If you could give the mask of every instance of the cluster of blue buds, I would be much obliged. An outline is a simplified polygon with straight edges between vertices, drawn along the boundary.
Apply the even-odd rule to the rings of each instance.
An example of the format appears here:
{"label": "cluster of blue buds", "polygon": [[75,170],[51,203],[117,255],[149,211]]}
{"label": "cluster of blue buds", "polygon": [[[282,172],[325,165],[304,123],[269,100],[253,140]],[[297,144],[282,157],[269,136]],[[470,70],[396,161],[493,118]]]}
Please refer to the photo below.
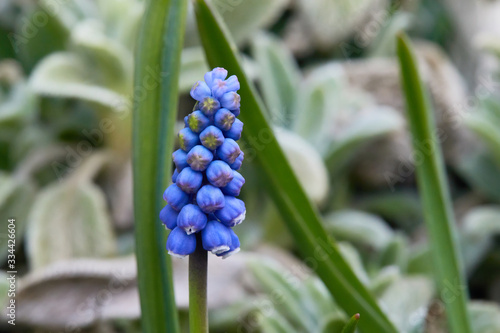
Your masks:
{"label": "cluster of blue buds", "polygon": [[243,124],[237,117],[240,112],[240,97],[237,93],[240,87],[237,77],[233,75],[226,79],[228,72],[222,68],[216,68],[204,75],[204,81],[198,81],[192,88],[190,94],[197,102],[193,112],[184,118],[185,127],[178,134],[180,148],[171,154],[176,168],[172,176],[172,184],[165,191],[163,197],[167,204],[160,212],[160,218],[167,228],[171,230],[167,242],[168,254],[179,257],[184,257],[195,251],[197,244],[197,235],[201,235],[202,245],[204,249],[224,258],[238,252],[240,247],[240,242],[232,227],[241,223],[245,219],[246,210],[244,202],[237,198],[246,179],[237,171],[241,167],[244,155],[236,141],[241,137]]}

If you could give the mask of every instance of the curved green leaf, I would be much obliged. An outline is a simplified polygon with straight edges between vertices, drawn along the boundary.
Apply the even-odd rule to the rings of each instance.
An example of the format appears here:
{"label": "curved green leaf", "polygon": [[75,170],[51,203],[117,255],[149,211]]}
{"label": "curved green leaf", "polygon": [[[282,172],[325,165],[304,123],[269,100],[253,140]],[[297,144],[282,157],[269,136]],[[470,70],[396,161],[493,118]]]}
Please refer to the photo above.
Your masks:
{"label": "curved green leaf", "polygon": [[417,63],[408,39],[404,34],[399,34],[397,40],[397,50],[402,74],[401,79],[407,103],[408,117],[413,139],[415,155],[420,157],[421,162],[416,164],[416,174],[424,211],[425,219],[429,233],[436,281],[440,291],[440,295],[445,303],[450,331],[454,333],[470,333],[471,329],[466,303],[468,296],[467,286],[464,276],[464,271],[457,245],[457,235],[449,191],[446,179],[443,157],[438,142],[436,127],[430,107],[426,98],[417,68]]}
{"label": "curved green leaf", "polygon": [[232,41],[220,17],[204,0],[198,0],[194,3],[199,31],[210,67],[223,66],[232,74],[237,75],[241,85],[240,94],[244,105],[240,117],[245,124],[243,139],[246,149],[247,160],[255,158],[262,168],[269,191],[296,241],[297,246],[306,260],[314,262],[313,267],[341,307],[348,313],[362,312],[364,317],[361,328],[367,332],[386,333],[397,332],[368,290],[359,280],[341,254],[337,245],[326,233],[321,223],[319,215],[302,188],[277,141],[266,117],[263,105],[243,70],[238,57],[236,47]]}

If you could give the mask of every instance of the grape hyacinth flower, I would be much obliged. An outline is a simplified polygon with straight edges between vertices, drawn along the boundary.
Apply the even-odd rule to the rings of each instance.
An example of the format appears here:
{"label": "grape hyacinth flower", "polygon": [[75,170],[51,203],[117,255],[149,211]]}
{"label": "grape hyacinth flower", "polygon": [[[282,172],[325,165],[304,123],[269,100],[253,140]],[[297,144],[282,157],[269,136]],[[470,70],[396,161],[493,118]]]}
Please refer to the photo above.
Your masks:
{"label": "grape hyacinth flower", "polygon": [[237,170],[241,167],[244,155],[236,141],[240,139],[244,124],[237,117],[240,112],[240,97],[237,92],[240,87],[237,77],[233,75],[227,78],[228,72],[222,68],[215,68],[204,75],[204,81],[198,81],[192,88],[190,94],[196,102],[195,110],[184,118],[185,127],[179,133],[179,149],[172,154],[175,169],[172,176],[172,184],[165,191],[163,197],[167,204],[160,212],[160,219],[168,229],[172,230],[168,236],[167,245],[168,254],[178,257],[184,257],[193,253],[199,241],[203,249],[224,258],[238,252],[240,248],[240,242],[232,228],[244,220],[246,212],[244,201],[237,199],[245,180]]}

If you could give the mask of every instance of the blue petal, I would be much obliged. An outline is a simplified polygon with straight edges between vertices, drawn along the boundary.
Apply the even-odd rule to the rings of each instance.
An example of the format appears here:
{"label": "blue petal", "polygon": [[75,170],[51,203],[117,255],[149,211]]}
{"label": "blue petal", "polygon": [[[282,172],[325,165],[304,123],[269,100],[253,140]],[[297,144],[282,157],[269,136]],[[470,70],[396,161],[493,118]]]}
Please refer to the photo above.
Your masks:
{"label": "blue petal", "polygon": [[193,204],[189,204],[184,206],[178,215],[177,223],[178,227],[182,228],[188,235],[199,231],[205,228],[207,221],[207,217],[205,213],[203,213],[199,207]]}
{"label": "blue petal", "polygon": [[187,155],[187,162],[192,169],[198,171],[204,171],[213,159],[213,154],[210,150],[205,147],[201,145],[197,145],[191,149]]}
{"label": "blue petal", "polygon": [[212,97],[207,97],[198,103],[199,110],[200,109],[206,116],[211,117],[220,109],[220,102],[216,99]]}
{"label": "blue petal", "polygon": [[174,229],[177,225],[177,218],[179,214],[176,210],[173,209],[170,205],[166,205],[160,212],[159,217],[160,219],[168,229]]}
{"label": "blue petal", "polygon": [[184,129],[180,130],[178,135],[180,148],[186,152],[188,152],[196,145],[200,143],[199,136],[188,128],[182,128]]}
{"label": "blue petal", "polygon": [[227,185],[233,178],[233,171],[230,167],[226,162],[219,160],[211,162],[207,169],[206,174],[208,181],[213,185],[219,187],[223,187]]}
{"label": "blue petal", "polygon": [[240,139],[241,137],[242,132],[243,128],[243,122],[236,118],[230,129],[228,131],[224,132],[224,136],[227,138],[230,138],[236,141]]}
{"label": "blue petal", "polygon": [[231,242],[230,249],[227,251],[222,253],[218,253],[217,256],[222,257],[222,259],[225,259],[230,256],[239,252],[240,250],[240,242],[238,237],[232,229],[229,229],[231,234]]}
{"label": "blue petal", "polygon": [[222,144],[224,140],[224,136],[221,130],[216,127],[212,125],[208,126],[205,130],[201,132],[200,137],[199,135],[202,145],[211,150],[215,150]]}
{"label": "blue petal", "polygon": [[232,196],[224,196],[225,204],[223,208],[219,210],[214,213],[217,218],[228,227],[232,227],[241,223],[245,219],[246,211],[245,205],[243,201]]}
{"label": "blue petal", "polygon": [[175,168],[171,178],[172,183],[175,183],[177,178],[179,174],[178,170],[176,169]]}
{"label": "blue petal", "polygon": [[177,186],[181,188],[183,192],[190,193],[195,193],[201,186],[203,179],[203,175],[200,171],[195,171],[189,167],[185,167],[179,174],[176,181]]}
{"label": "blue petal", "polygon": [[201,111],[198,110],[193,112],[187,116],[187,125],[193,132],[198,133],[205,129],[210,123],[210,119],[205,116]]}
{"label": "blue petal", "polygon": [[182,258],[194,252],[196,248],[196,234],[187,235],[181,228],[177,227],[170,232],[167,241],[166,249],[170,255]]}
{"label": "blue petal", "polygon": [[163,199],[170,205],[172,206],[172,208],[178,211],[189,202],[189,195],[181,190],[176,184],[171,184],[165,191],[163,195]]}
{"label": "blue petal", "polygon": [[216,112],[214,119],[214,122],[217,127],[223,131],[225,131],[230,130],[230,129],[236,118],[234,114],[230,111],[228,109],[222,108]]}
{"label": "blue petal", "polygon": [[224,207],[224,196],[219,188],[215,187],[211,185],[204,185],[198,192],[196,196],[196,201],[201,210],[207,214],[212,213]]}
{"label": "blue petal", "polygon": [[239,196],[241,189],[245,182],[245,180],[243,176],[238,172],[233,170],[233,178],[225,187],[221,188],[221,190],[225,195],[234,196]]}
{"label": "blue petal", "polygon": [[226,252],[230,250],[231,240],[231,236],[230,229],[218,221],[212,220],[207,223],[205,228],[201,231],[203,248],[208,251],[210,251],[215,254]]}
{"label": "blue petal", "polygon": [[176,166],[177,171],[179,172],[183,169],[188,166],[187,158],[187,154],[184,150],[180,149],[179,149],[175,151],[174,151],[172,155],[173,161]]}
{"label": "blue petal", "polygon": [[244,154],[245,153],[241,152],[237,159],[236,159],[234,163],[230,164],[230,167],[234,170],[239,170],[241,166],[244,159]]}
{"label": "blue petal", "polygon": [[226,108],[230,110],[239,110],[240,106],[240,95],[233,91],[224,94],[220,99],[220,103],[223,108]]}
{"label": "blue petal", "polygon": [[233,164],[239,156],[241,152],[239,145],[233,140],[234,139],[227,138],[217,150],[217,156],[222,160],[229,164]]}
{"label": "blue petal", "polygon": [[209,87],[206,83],[202,81],[197,81],[193,86],[190,92],[191,97],[196,100],[200,101],[204,98],[211,96],[211,91]]}
{"label": "blue petal", "polygon": [[205,81],[209,87],[211,87],[213,83],[213,80],[217,79],[224,80],[227,76],[228,72],[224,68],[218,67],[216,68],[215,68],[211,71],[206,73],[204,77]]}

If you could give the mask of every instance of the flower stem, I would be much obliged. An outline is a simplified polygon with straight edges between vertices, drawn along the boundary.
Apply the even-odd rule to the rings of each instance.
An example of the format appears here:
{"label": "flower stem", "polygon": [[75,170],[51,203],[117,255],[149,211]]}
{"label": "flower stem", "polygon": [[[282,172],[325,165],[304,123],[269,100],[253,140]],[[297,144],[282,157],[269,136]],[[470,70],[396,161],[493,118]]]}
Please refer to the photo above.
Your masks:
{"label": "flower stem", "polygon": [[203,249],[201,238],[201,236],[198,232],[197,237],[197,247],[194,253],[189,256],[189,321],[190,333],[208,333],[208,323],[207,300],[207,251]]}

